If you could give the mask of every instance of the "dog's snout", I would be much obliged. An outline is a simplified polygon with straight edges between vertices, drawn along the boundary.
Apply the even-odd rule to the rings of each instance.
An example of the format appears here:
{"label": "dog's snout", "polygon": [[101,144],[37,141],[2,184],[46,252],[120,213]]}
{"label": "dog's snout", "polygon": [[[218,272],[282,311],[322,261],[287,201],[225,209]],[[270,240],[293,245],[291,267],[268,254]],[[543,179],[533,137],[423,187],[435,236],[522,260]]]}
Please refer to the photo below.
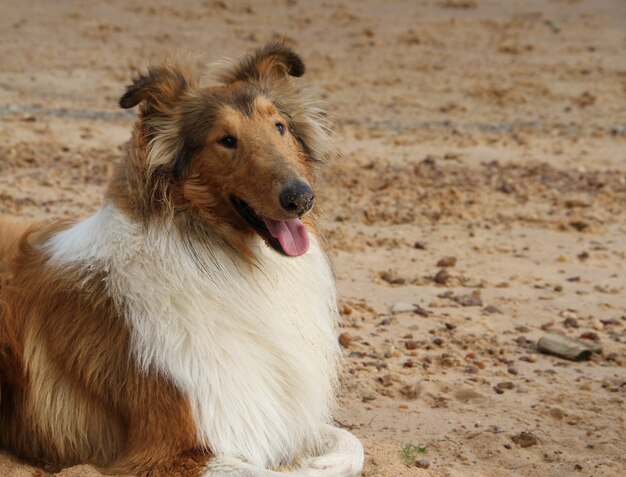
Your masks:
{"label": "dog's snout", "polygon": [[313,207],[314,199],[314,193],[310,186],[306,182],[300,181],[296,181],[283,188],[280,194],[279,200],[281,205],[287,212],[301,216],[311,209]]}

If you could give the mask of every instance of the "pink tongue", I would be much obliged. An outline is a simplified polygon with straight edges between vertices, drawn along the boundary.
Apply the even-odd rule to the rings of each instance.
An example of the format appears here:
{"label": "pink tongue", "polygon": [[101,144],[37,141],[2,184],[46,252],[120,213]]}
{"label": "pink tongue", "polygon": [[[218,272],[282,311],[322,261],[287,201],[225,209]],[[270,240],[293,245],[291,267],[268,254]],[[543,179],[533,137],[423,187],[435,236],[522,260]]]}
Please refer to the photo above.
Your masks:
{"label": "pink tongue", "polygon": [[289,256],[299,256],[307,252],[309,248],[309,238],[308,233],[304,225],[299,218],[285,221],[275,221],[264,217],[262,218],[271,235],[278,240],[284,252]]}

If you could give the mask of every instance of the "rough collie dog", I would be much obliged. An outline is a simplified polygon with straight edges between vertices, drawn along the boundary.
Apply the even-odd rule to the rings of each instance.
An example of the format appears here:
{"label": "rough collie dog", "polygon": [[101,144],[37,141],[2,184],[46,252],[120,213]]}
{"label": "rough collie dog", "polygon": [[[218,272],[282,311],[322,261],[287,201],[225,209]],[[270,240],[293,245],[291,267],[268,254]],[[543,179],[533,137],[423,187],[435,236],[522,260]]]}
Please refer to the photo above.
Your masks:
{"label": "rough collie dog", "polygon": [[320,164],[332,156],[324,114],[312,104],[294,78],[305,73],[300,57],[282,43],[271,43],[223,72],[218,86],[201,88],[190,71],[172,63],[153,68],[133,82],[119,101],[122,108],[140,107],[127,155],[117,168],[100,210],[82,222],[36,226],[22,232],[16,224],[2,224],[3,267],[9,277],[0,294],[0,446],[24,458],[58,468],[80,463],[96,464],[104,473],[186,477],[343,476],[357,476],[363,464],[363,449],[354,435],[330,425],[339,351],[335,331],[336,304],[333,277],[316,228],[316,178]]}

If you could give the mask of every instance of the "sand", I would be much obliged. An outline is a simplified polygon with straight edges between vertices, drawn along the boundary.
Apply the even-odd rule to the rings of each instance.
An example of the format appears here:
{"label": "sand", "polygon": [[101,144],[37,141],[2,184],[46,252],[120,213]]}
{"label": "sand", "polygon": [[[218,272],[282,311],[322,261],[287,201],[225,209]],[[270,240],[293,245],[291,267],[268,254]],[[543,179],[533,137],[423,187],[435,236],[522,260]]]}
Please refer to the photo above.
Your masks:
{"label": "sand", "polygon": [[[114,163],[128,137],[133,116],[115,106],[131,74],[167,53],[193,53],[194,61],[208,65],[224,57],[235,57],[274,37],[289,37],[309,66],[305,78],[336,119],[341,160],[327,167],[322,226],[330,242],[339,287],[345,362],[336,422],[361,438],[367,451],[363,476],[618,476],[626,467],[626,100],[626,4],[619,0],[458,0],[319,2],[299,0],[243,2],[140,1],[50,2],[40,1],[3,2],[0,8],[0,212],[31,218],[84,217],[97,208]],[[589,339],[603,348],[588,361],[572,362],[535,352],[535,341],[550,331]],[[49,475],[6,454],[0,454],[0,475],[13,477]],[[63,477],[98,476],[96,470],[84,465],[60,472]]]}

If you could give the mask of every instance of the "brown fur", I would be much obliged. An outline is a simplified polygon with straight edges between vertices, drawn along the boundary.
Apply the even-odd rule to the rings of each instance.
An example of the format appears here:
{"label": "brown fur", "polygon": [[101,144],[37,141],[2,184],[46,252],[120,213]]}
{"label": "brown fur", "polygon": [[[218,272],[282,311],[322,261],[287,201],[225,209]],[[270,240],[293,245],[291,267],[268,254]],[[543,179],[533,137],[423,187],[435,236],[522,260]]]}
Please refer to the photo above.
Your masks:
{"label": "brown fur", "polygon": [[[42,244],[69,225],[64,223],[25,230],[21,225],[0,220],[0,251],[11,278],[0,290],[0,446],[30,460],[58,467],[90,462],[108,473],[132,473],[145,476],[197,477],[211,456],[210,450],[200,448],[188,400],[163,375],[141,372],[131,358],[130,332],[106,287],[106,272],[79,266],[60,269],[51,264]],[[141,105],[126,158],[119,164],[107,192],[107,199],[134,222],[174,221],[184,234],[200,235],[207,229],[220,235],[228,246],[250,257],[244,238],[254,232],[230,205],[232,194],[248,202],[258,212],[279,221],[288,218],[277,199],[282,186],[295,178],[302,178],[314,187],[317,165],[332,156],[323,118],[288,77],[302,75],[305,66],[291,49],[281,44],[271,44],[246,58],[222,77],[226,84],[200,89],[191,72],[176,65],[161,65],[135,80],[119,102],[123,108]],[[237,150],[225,148],[218,142],[226,135],[237,137]],[[314,228],[315,217],[312,213],[304,221]],[[286,132],[281,136],[275,123],[285,124]]]}

